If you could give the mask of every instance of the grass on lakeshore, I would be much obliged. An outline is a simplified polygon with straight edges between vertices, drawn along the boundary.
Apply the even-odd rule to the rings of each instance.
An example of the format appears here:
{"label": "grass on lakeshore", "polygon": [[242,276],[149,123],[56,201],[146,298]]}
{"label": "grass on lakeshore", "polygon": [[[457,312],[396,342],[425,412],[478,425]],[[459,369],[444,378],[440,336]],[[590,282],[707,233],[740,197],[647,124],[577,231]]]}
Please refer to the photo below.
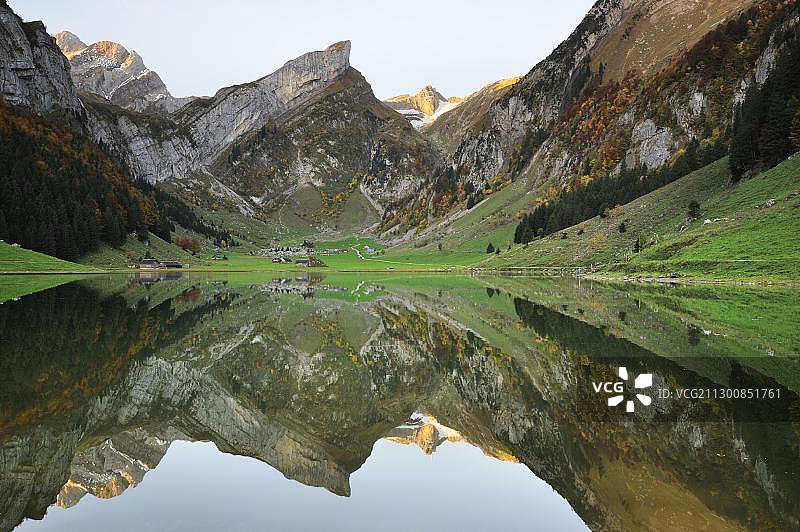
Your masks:
{"label": "grass on lakeshore", "polygon": [[0,242],[0,273],[48,272],[90,272],[96,270],[91,267],[66,261],[40,253],[20,247],[16,247],[4,242]]}
{"label": "grass on lakeshore", "polygon": [[[550,266],[598,266],[621,275],[630,274],[660,276],[671,274],[700,279],[750,280],[767,279],[800,279],[800,157],[795,157],[760,175],[732,186],[728,184],[728,164],[725,158],[627,204],[611,210],[606,218],[597,217],[525,245],[516,245],[509,251],[485,259],[478,265],[493,268]],[[700,203],[701,215],[698,220],[688,220],[687,209],[692,200]],[[645,248],[639,253],[634,253],[634,244],[638,237]],[[774,199],[774,205],[767,207],[767,202]],[[618,229],[624,221],[625,231]]]}

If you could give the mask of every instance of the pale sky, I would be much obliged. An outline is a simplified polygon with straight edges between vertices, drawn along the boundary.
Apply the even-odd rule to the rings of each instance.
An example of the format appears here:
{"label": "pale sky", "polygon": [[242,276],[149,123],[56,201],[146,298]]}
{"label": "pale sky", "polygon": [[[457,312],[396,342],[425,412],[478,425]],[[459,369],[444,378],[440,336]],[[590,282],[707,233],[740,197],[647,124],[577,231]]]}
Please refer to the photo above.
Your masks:
{"label": "pale sky", "polygon": [[523,74],[552,51],[574,29],[594,2],[590,0],[506,0],[417,2],[332,0],[289,1],[225,0],[144,0],[134,1],[96,0],[9,0],[9,4],[24,20],[43,20],[52,34],[68,29],[88,44],[101,40],[115,41],[143,56],[146,66],[158,72],[174,96],[211,95],[222,87],[255,80],[279,68],[284,62],[308,51],[323,49],[335,41],[352,40],[351,64],[365,76],[380,99],[418,90],[430,82],[446,96],[464,96],[496,80]]}

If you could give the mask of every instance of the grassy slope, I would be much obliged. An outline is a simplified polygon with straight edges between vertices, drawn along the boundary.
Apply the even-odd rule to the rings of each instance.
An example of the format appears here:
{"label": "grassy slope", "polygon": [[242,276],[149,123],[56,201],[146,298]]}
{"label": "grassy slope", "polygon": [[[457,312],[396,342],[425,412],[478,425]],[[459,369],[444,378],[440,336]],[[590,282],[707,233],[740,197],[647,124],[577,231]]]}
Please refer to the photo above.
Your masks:
{"label": "grassy slope", "polygon": [[[0,303],[81,278],[77,273],[94,271],[93,268],[65,261],[43,254],[22,248],[15,247],[0,241]],[[76,273],[75,275],[2,275],[5,274],[19,274],[27,272]]]}
{"label": "grassy slope", "polygon": [[66,261],[20,247],[16,247],[0,241],[0,273],[48,272],[89,272],[94,270],[94,268]]}
{"label": "grassy slope", "polygon": [[135,264],[139,258],[149,254],[160,260],[180,260],[189,264],[201,262],[177,246],[167,242],[150,233],[149,246],[134,238],[127,238],[124,244],[119,248],[114,248],[102,243],[98,248],[81,258],[81,263],[106,269],[125,269]]}
{"label": "grassy slope", "polygon": [[[601,265],[613,272],[647,274],[677,273],[686,276],[701,278],[749,279],[756,278],[794,279],[800,278],[800,209],[796,208],[800,200],[800,158],[796,157],[754,178],[732,187],[727,186],[728,174],[727,159],[723,159],[621,207],[614,209],[606,219],[596,217],[558,233],[485,259],[479,265],[489,267],[586,266]],[[692,200],[701,204],[701,220],[688,222],[687,207]],[[645,248],[640,254],[633,254],[634,241],[641,238]],[[773,197],[777,202],[770,208],[760,207]],[[619,226],[624,220],[626,227],[625,233],[619,233]]]}
{"label": "grassy slope", "polygon": [[[516,214],[528,210],[537,192],[530,190],[524,180],[520,180],[493,194],[457,219],[436,224],[415,238],[413,242],[387,250],[387,259],[391,257],[399,261],[429,264],[462,265],[471,265],[485,258],[485,252],[489,243],[504,250],[512,243],[514,231],[518,222]],[[438,250],[438,244],[442,244],[443,250]]]}

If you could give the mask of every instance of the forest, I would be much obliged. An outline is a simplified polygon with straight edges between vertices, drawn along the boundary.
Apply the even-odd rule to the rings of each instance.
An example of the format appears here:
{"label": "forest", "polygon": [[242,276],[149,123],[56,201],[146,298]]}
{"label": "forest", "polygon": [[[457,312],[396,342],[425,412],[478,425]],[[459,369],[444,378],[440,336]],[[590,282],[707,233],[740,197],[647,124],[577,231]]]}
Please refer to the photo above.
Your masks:
{"label": "forest", "polygon": [[0,102],[0,239],[36,251],[67,260],[76,260],[102,243],[118,248],[132,234],[145,241],[150,231],[169,242],[176,222],[185,228],[207,236],[219,245],[233,245],[231,234],[204,222],[181,200],[144,182],[132,180],[125,168],[92,140],[79,131],[56,125]]}
{"label": "forest", "polygon": [[775,63],[774,69],[762,85],[754,84],[749,88],[742,103],[735,109],[730,148],[730,168],[733,180],[738,181],[750,171],[763,171],[776,165],[800,147],[800,38],[796,33],[787,31],[783,35],[783,43],[776,42],[777,47],[783,45],[782,51]]}

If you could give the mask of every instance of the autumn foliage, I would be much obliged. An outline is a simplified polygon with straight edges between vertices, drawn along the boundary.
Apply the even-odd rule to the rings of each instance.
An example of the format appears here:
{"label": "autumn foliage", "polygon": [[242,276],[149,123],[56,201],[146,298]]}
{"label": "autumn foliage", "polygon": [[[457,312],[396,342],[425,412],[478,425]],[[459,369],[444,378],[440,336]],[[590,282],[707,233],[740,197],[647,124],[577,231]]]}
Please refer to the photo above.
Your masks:
{"label": "autumn foliage", "polygon": [[72,261],[103,242],[116,246],[122,244],[130,232],[146,235],[149,229],[163,226],[166,221],[160,213],[153,199],[142,192],[125,175],[123,168],[90,139],[69,129],[55,126],[38,117],[25,114],[0,102],[0,239],[20,244],[24,247]]}

